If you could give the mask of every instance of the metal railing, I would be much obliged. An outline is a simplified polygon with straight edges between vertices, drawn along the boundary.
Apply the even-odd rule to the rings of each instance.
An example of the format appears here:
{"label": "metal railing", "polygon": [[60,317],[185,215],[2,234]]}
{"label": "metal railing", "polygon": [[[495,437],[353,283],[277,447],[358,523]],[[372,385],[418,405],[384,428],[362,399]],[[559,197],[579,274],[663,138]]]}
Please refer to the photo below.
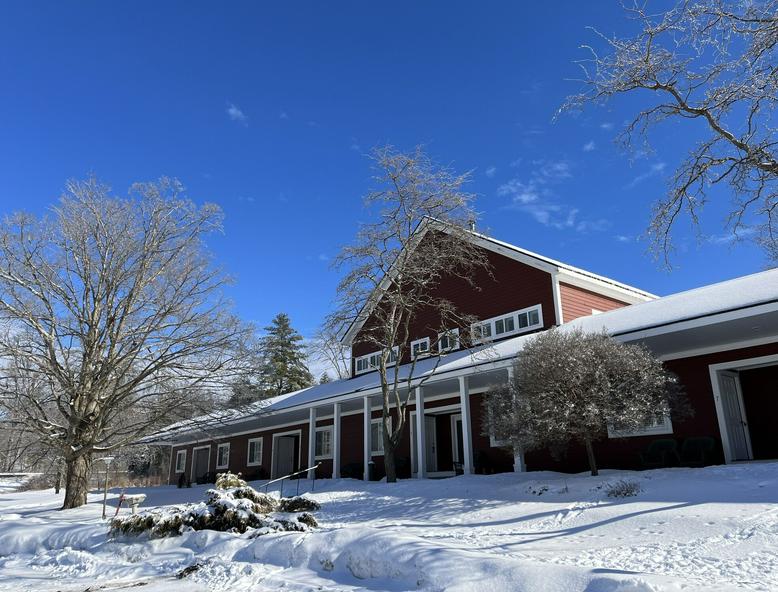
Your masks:
{"label": "metal railing", "polygon": [[[270,484],[281,482],[279,493],[280,497],[283,497],[283,493],[284,481],[294,476],[313,471],[313,476],[311,488],[314,492],[316,476],[316,469],[320,466],[321,462],[315,465],[269,481],[263,486],[266,494]],[[299,488],[301,479],[297,479],[297,488],[296,495],[299,495]]]}

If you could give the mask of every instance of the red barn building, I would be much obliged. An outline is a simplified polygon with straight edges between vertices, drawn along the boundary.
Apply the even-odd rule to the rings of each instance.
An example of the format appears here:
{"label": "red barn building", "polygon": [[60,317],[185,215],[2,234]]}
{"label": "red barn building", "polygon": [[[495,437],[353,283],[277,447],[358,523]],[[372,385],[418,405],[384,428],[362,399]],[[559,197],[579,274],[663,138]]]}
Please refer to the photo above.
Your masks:
{"label": "red barn building", "polygon": [[[657,439],[672,449],[677,462],[715,463],[778,458],[778,314],[778,269],[660,298],[638,289],[473,232],[471,239],[487,252],[493,271],[476,276],[477,289],[456,278],[443,279],[437,287],[460,310],[476,318],[483,343],[465,350],[453,338],[441,358],[420,359],[415,365],[410,424],[397,451],[399,476],[421,478],[454,475],[457,469],[466,473],[545,469],[578,472],[588,467],[583,447],[571,446],[561,459],[539,450],[520,456],[485,434],[481,396],[491,385],[507,379],[515,357],[532,334],[555,326],[605,332],[622,341],[644,343],[680,377],[695,412],[692,418],[676,421],[667,416],[633,434],[609,434],[595,444],[600,467],[635,468],[647,466],[645,452]],[[171,447],[169,482],[210,480],[216,472],[229,470],[253,478],[275,478],[318,464],[317,477],[382,477],[383,467],[380,384],[368,347],[357,339],[363,324],[354,323],[343,338],[352,346],[352,378],[319,385],[215,416],[180,423],[146,440]],[[414,341],[429,349],[441,331],[433,311],[417,320]],[[400,372],[407,372],[409,365],[400,360]]]}

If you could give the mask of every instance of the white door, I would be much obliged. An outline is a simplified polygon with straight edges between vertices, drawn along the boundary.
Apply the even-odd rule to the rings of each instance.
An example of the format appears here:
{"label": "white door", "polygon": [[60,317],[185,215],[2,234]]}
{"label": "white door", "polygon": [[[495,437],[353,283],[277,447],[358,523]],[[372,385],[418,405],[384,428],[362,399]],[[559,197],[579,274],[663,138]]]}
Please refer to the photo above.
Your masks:
{"label": "white door", "polygon": [[739,380],[737,373],[724,371],[719,373],[721,399],[730,451],[733,460],[748,460],[752,459],[749,434],[744,410]]}

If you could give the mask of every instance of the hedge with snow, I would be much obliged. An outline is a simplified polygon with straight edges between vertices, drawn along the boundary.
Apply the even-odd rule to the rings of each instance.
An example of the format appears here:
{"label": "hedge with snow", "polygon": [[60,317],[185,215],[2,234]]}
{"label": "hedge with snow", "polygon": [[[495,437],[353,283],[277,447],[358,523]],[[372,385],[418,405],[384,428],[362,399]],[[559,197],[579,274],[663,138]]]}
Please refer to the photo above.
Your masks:
{"label": "hedge with snow", "polygon": [[188,530],[211,530],[242,533],[254,528],[254,536],[283,531],[306,531],[317,525],[316,520],[309,512],[321,509],[316,501],[303,497],[280,499],[256,491],[235,475],[227,473],[218,476],[215,489],[206,491],[206,501],[151,510],[128,516],[114,518],[111,523],[111,535],[139,535],[145,533],[152,537],[162,537],[180,534]]}

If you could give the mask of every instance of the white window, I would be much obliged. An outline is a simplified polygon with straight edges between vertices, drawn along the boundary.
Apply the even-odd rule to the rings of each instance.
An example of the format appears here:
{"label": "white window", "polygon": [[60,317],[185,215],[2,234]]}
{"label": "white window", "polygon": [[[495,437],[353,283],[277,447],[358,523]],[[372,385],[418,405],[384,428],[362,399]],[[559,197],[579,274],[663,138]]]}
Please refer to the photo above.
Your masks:
{"label": "white window", "polygon": [[229,464],[230,443],[223,443],[218,445],[217,450],[216,469],[223,469],[228,468]]}
{"label": "white window", "polygon": [[[376,456],[383,455],[384,451],[383,436],[383,418],[376,418],[371,420],[371,434],[370,438],[371,448],[371,455]],[[389,418],[389,425],[391,430],[391,418]]]}
{"label": "white window", "polygon": [[[382,351],[373,352],[373,353],[358,357],[355,360],[355,374],[360,374],[374,370],[379,367],[381,355]],[[398,348],[396,345],[390,352],[388,364],[393,364],[397,361]]]}
{"label": "white window", "polygon": [[412,358],[417,358],[417,357],[429,354],[430,350],[430,341],[429,337],[425,337],[411,342],[411,352]]}
{"label": "white window", "polygon": [[263,438],[259,438],[249,439],[248,446],[247,465],[250,466],[262,465]]}
{"label": "white window", "polygon": [[186,450],[180,450],[176,452],[175,471],[177,473],[182,473],[185,471],[186,463],[186,454],[187,456]]}
{"label": "white window", "polygon": [[316,428],[315,435],[315,459],[325,459],[332,458],[332,429],[331,425],[326,427]]}
{"label": "white window", "polygon": [[607,425],[608,438],[614,438],[635,437],[640,436],[673,434],[673,429],[671,419],[668,414],[660,413],[645,422],[644,426],[636,430],[621,430],[610,424]]}
{"label": "white window", "polygon": [[473,338],[476,343],[481,342],[488,341],[493,338],[499,338],[522,333],[541,328],[543,324],[541,304],[531,307],[512,312],[512,313],[480,321],[472,325],[472,330]]}
{"label": "white window", "polygon": [[438,335],[438,348],[439,352],[447,352],[459,349],[459,328],[445,331]]}

